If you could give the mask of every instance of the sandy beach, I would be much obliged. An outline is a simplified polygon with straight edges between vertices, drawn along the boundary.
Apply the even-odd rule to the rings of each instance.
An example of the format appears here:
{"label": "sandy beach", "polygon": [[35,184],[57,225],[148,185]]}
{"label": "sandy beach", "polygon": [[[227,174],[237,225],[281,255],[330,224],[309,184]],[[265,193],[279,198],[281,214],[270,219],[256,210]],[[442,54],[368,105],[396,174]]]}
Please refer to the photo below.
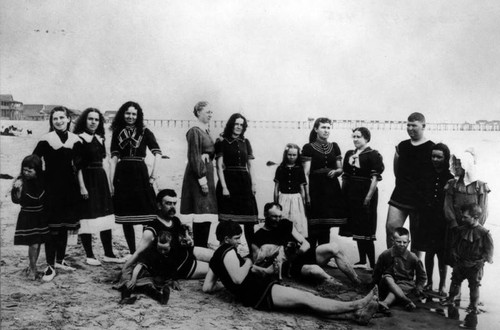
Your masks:
{"label": "sandy beach", "polygon": [[[0,202],[1,252],[0,267],[1,329],[267,329],[457,329],[463,321],[466,312],[461,309],[459,319],[454,320],[429,310],[440,306],[436,302],[418,303],[416,312],[408,312],[398,306],[393,308],[391,317],[375,318],[366,328],[347,321],[331,321],[302,313],[262,312],[241,306],[226,290],[211,295],[201,292],[202,280],[181,281],[182,291],[172,291],[168,306],[163,306],[141,294],[134,305],[119,305],[119,292],[112,289],[112,284],[120,270],[120,265],[103,263],[99,268],[85,264],[85,254],[82,246],[74,240],[67,248],[67,261],[78,269],[74,272],[60,271],[53,281],[48,283],[27,280],[20,272],[28,265],[27,246],[13,246],[13,238],[19,207],[10,201],[11,180],[0,180]],[[474,146],[478,151],[479,177],[491,187],[489,216],[486,225],[495,239],[500,237],[500,207],[497,203],[500,189],[500,179],[494,170],[500,157],[491,150],[498,150],[499,132],[430,132],[426,135],[436,142],[442,141],[449,144],[452,150],[459,147]],[[249,130],[247,135],[252,143],[256,157],[257,189],[257,202],[261,213],[264,203],[272,199],[274,167],[265,166],[268,159],[279,163],[283,146],[288,142],[305,143],[309,132],[305,130]],[[152,126],[163,152],[171,158],[161,162],[158,188],[174,188],[180,195],[186,155],[185,129],[167,129]],[[388,198],[393,188],[392,160],[394,145],[407,136],[405,131],[374,131],[371,146],[380,151],[387,167],[380,185],[378,213],[379,217],[376,246],[377,257],[383,250],[385,239],[384,229]],[[40,136],[48,130],[48,122],[20,122],[2,121],[2,126],[13,124],[20,127],[33,130],[33,135],[16,137],[0,136],[0,173],[18,176],[21,159],[31,153]],[[500,329],[500,305],[496,297],[497,288],[496,279],[500,274],[500,258],[497,252],[494,264],[486,266],[481,292],[485,313],[479,315],[477,329]],[[320,295],[342,300],[354,300],[367,292],[357,292],[349,285],[349,281],[336,269],[325,268],[345,285],[334,292],[309,284],[284,280],[289,285],[303,288]],[[334,131],[330,140],[338,142],[343,154],[352,147],[349,130]],[[357,252],[353,240],[338,237],[335,229],[331,236],[342,244],[351,262],[357,262]],[[121,227],[117,226],[113,233],[114,251],[123,256],[128,252]],[[93,247],[98,258],[104,256],[99,238],[93,236]],[[468,306],[468,289],[465,283],[462,290],[462,307]],[[43,247],[38,263],[40,271],[46,267]],[[365,271],[358,271],[362,278],[368,280],[371,275]],[[141,231],[137,228],[137,241]]]}

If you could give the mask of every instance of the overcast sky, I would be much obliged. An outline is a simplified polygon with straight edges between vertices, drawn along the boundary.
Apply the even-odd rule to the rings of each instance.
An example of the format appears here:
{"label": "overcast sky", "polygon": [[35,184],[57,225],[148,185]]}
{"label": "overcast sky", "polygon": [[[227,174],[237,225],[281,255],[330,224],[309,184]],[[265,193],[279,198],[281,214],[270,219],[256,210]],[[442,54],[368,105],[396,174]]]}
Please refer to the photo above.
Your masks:
{"label": "overcast sky", "polygon": [[13,94],[15,99],[25,103],[62,104],[79,110],[91,106],[114,111],[126,100],[135,100],[141,104],[147,118],[191,118],[193,105],[200,100],[207,100],[214,105],[215,119],[225,119],[233,112],[244,112],[250,119],[299,120],[324,115],[337,119],[359,118],[404,120],[411,111],[422,111],[431,122],[485,119],[500,119],[500,1],[422,1],[351,1],[186,1],[48,1],[0,0],[0,89],[2,94]]}

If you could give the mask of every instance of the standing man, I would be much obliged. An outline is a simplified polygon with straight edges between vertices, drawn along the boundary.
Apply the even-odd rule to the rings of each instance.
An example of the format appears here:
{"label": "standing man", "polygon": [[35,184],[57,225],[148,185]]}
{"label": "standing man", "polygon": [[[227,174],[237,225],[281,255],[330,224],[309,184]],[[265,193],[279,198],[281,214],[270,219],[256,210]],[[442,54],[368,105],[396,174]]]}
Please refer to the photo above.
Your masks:
{"label": "standing man", "polygon": [[[427,183],[433,171],[431,159],[432,149],[435,143],[427,139],[424,134],[426,124],[424,115],[415,111],[408,117],[407,124],[407,132],[410,138],[399,143],[396,147],[396,151],[394,159],[394,172],[396,180],[396,185],[390,199],[386,225],[386,240],[388,249],[392,246],[392,238],[395,229],[404,225],[407,217],[410,217],[410,233],[414,242],[418,242],[418,238],[415,234],[417,230],[419,223],[418,219],[419,211],[424,202],[424,195]],[[415,251],[421,259],[424,253]]]}

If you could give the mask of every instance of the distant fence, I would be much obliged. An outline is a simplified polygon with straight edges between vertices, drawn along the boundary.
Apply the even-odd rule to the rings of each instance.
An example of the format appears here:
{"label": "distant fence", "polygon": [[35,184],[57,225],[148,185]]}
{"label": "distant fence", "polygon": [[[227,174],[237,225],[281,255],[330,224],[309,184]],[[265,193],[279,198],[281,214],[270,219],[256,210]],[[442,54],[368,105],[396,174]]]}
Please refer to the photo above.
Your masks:
{"label": "distant fence", "polygon": [[[373,130],[406,130],[406,121],[387,121],[365,120],[333,120],[333,129],[351,129],[363,126]],[[426,123],[426,130],[445,131],[500,131],[500,121],[493,122],[469,123]],[[309,130],[313,127],[314,121],[248,121],[248,126],[252,128],[277,129],[305,129]],[[196,125],[197,121],[193,120],[165,119],[144,119],[147,124],[154,127],[177,128],[189,128]],[[224,128],[226,120],[214,120],[210,122],[210,128]]]}

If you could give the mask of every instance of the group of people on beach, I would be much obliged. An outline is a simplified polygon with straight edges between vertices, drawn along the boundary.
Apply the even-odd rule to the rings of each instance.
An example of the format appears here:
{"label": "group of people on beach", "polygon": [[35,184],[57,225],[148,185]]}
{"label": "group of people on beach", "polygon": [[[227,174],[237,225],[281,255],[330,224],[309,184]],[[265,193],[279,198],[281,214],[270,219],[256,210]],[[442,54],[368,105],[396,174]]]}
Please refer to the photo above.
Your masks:
{"label": "group of people on beach", "polygon": [[[71,117],[67,107],[55,107],[49,115],[50,132],[40,139],[32,154],[22,160],[20,176],[13,183],[12,200],[21,205],[14,240],[15,245],[28,245],[29,265],[24,272],[29,278],[52,282],[58,270],[74,271],[65,259],[68,232],[78,232],[89,265],[98,266],[103,262],[123,264],[120,280],[114,287],[122,292],[121,303],[134,303],[133,291],[144,292],[164,304],[168,302],[171,287],[178,288],[178,279],[205,278],[203,290],[211,293],[221,287],[218,280],[245,305],[263,310],[303,308],[311,312],[338,319],[351,319],[365,325],[377,311],[386,312],[394,302],[402,302],[407,309],[416,308],[408,293],[432,292],[434,259],[437,254],[440,279],[438,294],[445,298],[444,303],[452,303],[459,297],[461,282],[467,278],[471,292],[471,309],[477,310],[484,262],[492,262],[493,243],[488,231],[483,226],[487,216],[488,185],[476,178],[474,153],[470,150],[451,154],[445,143],[436,144],[424,137],[425,117],[417,112],[408,117],[407,130],[410,138],[397,145],[394,161],[395,189],[390,199],[386,225],[387,247],[375,263],[378,194],[377,186],[385,167],[380,152],[369,147],[371,132],[365,127],[354,128],[352,135],[354,147],[342,157],[339,145],[328,141],[333,122],[327,118],[317,118],[307,143],[301,148],[292,142],[285,146],[282,162],[276,169],[273,200],[264,206],[265,223],[256,230],[258,222],[253,149],[245,135],[248,125],[245,117],[237,112],[229,118],[221,135],[214,141],[209,129],[213,109],[208,102],[198,102],[192,110],[198,122],[187,131],[187,163],[182,186],[180,206],[183,222],[176,216],[177,194],[172,188],[155,191],[154,184],[158,177],[158,163],[162,156],[161,149],[152,131],[145,127],[143,110],[137,102],[128,101],[120,107],[111,125],[110,169],[106,172],[103,166],[106,156],[104,118],[99,110],[90,107],[81,114],[70,133]],[[279,284],[282,274],[335,286],[341,284],[322,268],[332,260],[355,286],[363,284],[354,268],[373,271],[372,290],[361,300],[344,302],[318,297],[307,292]],[[330,240],[331,227],[339,227],[339,235],[351,237],[357,242],[359,261],[351,266],[339,244]],[[112,229],[115,223],[121,224],[130,253],[128,258],[116,257],[112,245]],[[92,234],[100,234],[105,256],[100,261],[92,251]],[[45,244],[47,267],[42,274],[36,269],[41,244]],[[447,265],[453,266],[451,286],[448,297],[445,292]],[[136,247],[134,225],[143,225],[142,238]],[[238,248],[243,232],[249,253],[243,256]],[[148,149],[154,155],[149,171],[144,160]],[[212,226],[218,223],[215,233],[218,242],[209,242]],[[402,227],[410,217],[410,231]]]}

